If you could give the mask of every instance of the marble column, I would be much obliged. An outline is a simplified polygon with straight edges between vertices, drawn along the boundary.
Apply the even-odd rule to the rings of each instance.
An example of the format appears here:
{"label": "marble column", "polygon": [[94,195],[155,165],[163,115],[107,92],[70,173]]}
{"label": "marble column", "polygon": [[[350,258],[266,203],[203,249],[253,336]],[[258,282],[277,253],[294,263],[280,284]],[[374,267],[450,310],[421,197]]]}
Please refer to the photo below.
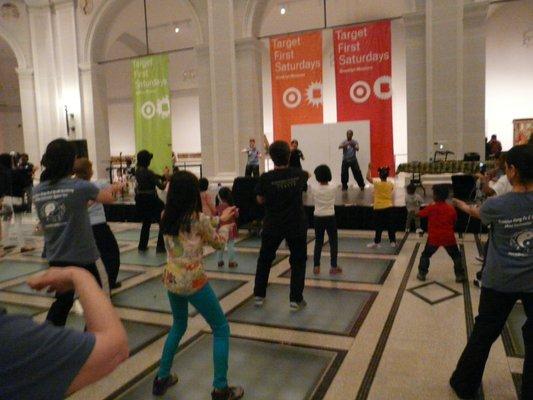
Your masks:
{"label": "marble column", "polygon": [[235,51],[234,35],[233,2],[229,0],[207,0],[209,36],[208,46],[197,46],[200,99],[201,111],[200,115],[202,135],[202,158],[204,165],[204,174],[216,182],[230,183],[238,173],[240,156],[238,134],[237,95]]}
{"label": "marble column", "polygon": [[464,0],[426,0],[426,63],[427,121],[427,154],[431,155],[434,150],[434,143],[443,144],[446,150],[453,151],[459,160],[463,155],[463,8]]}
{"label": "marble column", "polygon": [[60,104],[68,109],[68,113],[75,117],[69,120],[69,139],[79,139],[83,138],[81,118],[81,98],[78,62],[77,39],[75,5],[73,0],[53,0],[53,10],[57,67],[59,72],[58,79],[59,98]]}
{"label": "marble column", "polygon": [[487,15],[489,7],[489,2],[467,4],[464,9],[463,70],[463,146],[464,152],[478,152],[483,160],[485,151],[484,143],[485,133],[485,102],[486,80],[486,35],[485,30]]}
{"label": "marble column", "polygon": [[425,13],[412,13],[414,14],[404,15],[406,52],[406,84],[407,116],[408,161],[419,161],[426,160],[428,156],[427,153],[428,144],[426,118],[426,64],[425,41]]}
{"label": "marble column", "polygon": [[[255,38],[244,38],[236,41],[235,45],[236,51],[237,77],[237,94],[239,134],[238,139],[239,149],[247,148],[250,138],[255,138],[256,145],[264,155],[263,142],[263,125],[262,90],[262,67],[261,60],[262,52],[259,40]],[[239,157],[239,172],[242,174],[245,169],[247,158],[244,154]]]}
{"label": "marble column", "polygon": [[24,144],[25,151],[29,156],[30,161],[38,166],[41,156],[44,152],[46,143],[41,143],[39,139],[36,106],[36,100],[34,82],[34,75],[32,69],[27,69],[17,68],[19,83],[21,109],[23,130]]}
{"label": "marble column", "polygon": [[82,105],[81,109],[82,119],[82,130],[83,134],[82,138],[87,140],[89,157],[92,161],[95,174],[98,179],[105,179],[108,175],[105,169],[109,166],[110,152],[110,145],[108,121],[107,91],[104,67],[96,64],[79,64],[80,76]]}
{"label": "marble column", "polygon": [[52,140],[58,137],[66,137],[66,127],[64,110],[59,100],[58,81],[58,71],[55,54],[54,39],[54,31],[52,11],[48,2],[39,3],[34,1],[28,8],[30,28],[32,53],[34,72],[35,100],[39,141],[42,150]]}

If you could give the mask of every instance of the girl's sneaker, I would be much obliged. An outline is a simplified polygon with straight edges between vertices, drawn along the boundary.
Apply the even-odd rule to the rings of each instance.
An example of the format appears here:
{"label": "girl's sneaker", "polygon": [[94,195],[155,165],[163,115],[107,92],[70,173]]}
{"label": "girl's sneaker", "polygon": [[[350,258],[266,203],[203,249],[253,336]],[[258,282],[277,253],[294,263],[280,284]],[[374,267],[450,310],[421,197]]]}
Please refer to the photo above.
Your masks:
{"label": "girl's sneaker", "polygon": [[417,228],[419,229],[416,229],[416,233],[420,235],[424,233],[424,232],[421,228]]}
{"label": "girl's sneaker", "polygon": [[240,399],[242,398],[244,394],[244,390],[243,388],[239,386],[234,386],[236,387],[228,387],[224,389],[220,390],[216,389],[212,391],[211,396],[212,396],[212,400],[235,400]]}
{"label": "girl's sneaker", "polygon": [[313,268],[313,272],[315,275],[319,275],[320,273],[320,266],[316,266]]}
{"label": "girl's sneaker", "polygon": [[254,306],[257,307],[263,307],[265,299],[264,297],[256,296],[254,298]]}
{"label": "girl's sneaker", "polygon": [[343,272],[342,268],[338,267],[331,267],[329,273],[332,275],[341,274]]}
{"label": "girl's sneaker", "polygon": [[366,245],[367,248],[375,249],[380,247],[380,244],[373,242]]}
{"label": "girl's sneaker", "polygon": [[156,396],[160,396],[164,395],[169,388],[174,385],[178,382],[178,376],[174,374],[172,374],[167,377],[162,379],[160,378],[156,375],[154,379],[153,385],[152,394]]}
{"label": "girl's sneaker", "polygon": [[392,248],[396,248],[397,246],[396,242],[391,242],[390,245]]}
{"label": "girl's sneaker", "polygon": [[218,264],[219,269],[220,268],[224,267],[224,261],[219,261]]}
{"label": "girl's sneaker", "polygon": [[238,264],[238,263],[234,261],[230,261],[228,264],[229,268],[237,268]]}

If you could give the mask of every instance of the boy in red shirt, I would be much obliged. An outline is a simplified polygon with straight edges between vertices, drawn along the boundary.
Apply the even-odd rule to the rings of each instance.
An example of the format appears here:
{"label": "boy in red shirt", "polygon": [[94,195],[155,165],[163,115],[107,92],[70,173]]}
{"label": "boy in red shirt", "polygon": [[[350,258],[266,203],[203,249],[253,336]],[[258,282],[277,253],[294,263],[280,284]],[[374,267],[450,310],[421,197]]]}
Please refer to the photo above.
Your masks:
{"label": "boy in red shirt", "polygon": [[434,202],[419,212],[419,217],[428,217],[428,240],[425,248],[421,256],[419,265],[417,279],[425,281],[429,268],[431,256],[437,251],[439,247],[443,246],[454,263],[454,270],[456,278],[456,282],[462,282],[466,279],[460,252],[455,239],[454,228],[457,218],[457,214],[454,207],[446,203],[449,193],[449,188],[445,185],[437,185],[433,187],[433,194]]}

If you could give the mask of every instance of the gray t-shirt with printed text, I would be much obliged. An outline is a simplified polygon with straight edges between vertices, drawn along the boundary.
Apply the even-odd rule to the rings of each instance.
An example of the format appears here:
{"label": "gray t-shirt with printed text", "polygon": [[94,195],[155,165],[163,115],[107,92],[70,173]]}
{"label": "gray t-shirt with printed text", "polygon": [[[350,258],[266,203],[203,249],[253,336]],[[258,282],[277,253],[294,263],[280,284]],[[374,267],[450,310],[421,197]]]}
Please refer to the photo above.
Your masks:
{"label": "gray t-shirt with printed text", "polygon": [[484,203],[480,210],[481,219],[483,223],[490,226],[490,236],[486,267],[483,273],[482,282],[483,286],[503,292],[533,292],[533,192],[525,193],[513,192],[490,198]]}
{"label": "gray t-shirt with printed text", "polygon": [[46,257],[49,262],[70,262],[83,265],[94,263],[100,257],[95,242],[89,218],[87,207],[90,200],[95,200],[100,190],[92,183],[78,179],[64,178],[54,184],[47,180],[34,188],[33,199],[44,233],[46,252]]}

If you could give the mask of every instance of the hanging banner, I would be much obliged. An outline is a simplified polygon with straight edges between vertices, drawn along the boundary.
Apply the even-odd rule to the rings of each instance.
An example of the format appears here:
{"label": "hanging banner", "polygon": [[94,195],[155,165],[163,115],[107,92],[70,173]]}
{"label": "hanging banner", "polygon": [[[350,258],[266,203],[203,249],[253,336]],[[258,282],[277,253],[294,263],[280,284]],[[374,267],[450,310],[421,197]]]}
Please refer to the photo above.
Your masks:
{"label": "hanging banner", "polygon": [[[333,30],[337,108],[337,121],[369,120],[371,132],[371,161],[373,165],[373,175],[377,175],[377,168],[384,166],[389,166],[392,173],[395,169],[393,145],[392,110],[391,65],[391,32],[390,20]],[[360,151],[368,151],[367,148]]]}
{"label": "hanging banner", "polygon": [[134,106],[134,122],[136,151],[147,150],[154,154],[150,167],[157,173],[161,174],[164,168],[169,167],[172,171],[172,159],[170,94],[168,80],[168,54],[143,57],[132,60],[132,86]]}
{"label": "hanging banner", "polygon": [[322,35],[321,31],[307,33],[281,36],[270,39],[273,113],[274,139],[290,141],[291,137],[291,126],[295,124],[321,123],[323,119],[322,72]]}

